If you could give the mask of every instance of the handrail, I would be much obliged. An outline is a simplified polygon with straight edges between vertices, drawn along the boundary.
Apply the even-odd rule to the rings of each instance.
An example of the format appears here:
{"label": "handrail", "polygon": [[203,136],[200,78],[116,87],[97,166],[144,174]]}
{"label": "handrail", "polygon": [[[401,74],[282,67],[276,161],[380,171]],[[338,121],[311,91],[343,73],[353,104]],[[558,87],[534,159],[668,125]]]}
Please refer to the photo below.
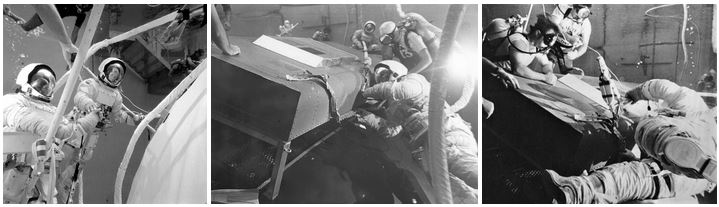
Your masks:
{"label": "handrail", "polygon": [[[45,188],[49,190],[45,198],[49,198],[49,203],[53,204],[57,201],[54,198],[54,189],[56,180],[56,157],[54,151],[54,139],[57,128],[72,96],[73,90],[77,84],[69,84],[68,86],[64,88],[58,107],[54,115],[47,133],[44,138],[46,143],[50,143],[50,158],[51,164],[49,183],[43,183]],[[85,59],[89,45],[90,45],[95,33],[97,27],[87,26],[86,25],[83,37],[80,43],[79,51],[77,57],[81,59]],[[104,3],[93,7],[89,20],[87,25],[97,25],[100,19],[104,5]],[[77,81],[79,75],[80,69],[83,64],[80,60],[73,63],[73,64],[69,72],[68,81],[74,83]],[[47,160],[41,160],[41,162],[45,162]]]}
{"label": "handrail", "polygon": [[139,137],[152,120],[159,117],[160,113],[166,108],[172,106],[169,104],[174,104],[181,96],[207,67],[207,61],[205,60],[199,65],[186,77],[151,111],[145,117],[136,128],[129,142],[122,160],[118,169],[115,183],[114,200],[114,204],[122,203],[122,186],[129,161],[134,150],[134,147]]}

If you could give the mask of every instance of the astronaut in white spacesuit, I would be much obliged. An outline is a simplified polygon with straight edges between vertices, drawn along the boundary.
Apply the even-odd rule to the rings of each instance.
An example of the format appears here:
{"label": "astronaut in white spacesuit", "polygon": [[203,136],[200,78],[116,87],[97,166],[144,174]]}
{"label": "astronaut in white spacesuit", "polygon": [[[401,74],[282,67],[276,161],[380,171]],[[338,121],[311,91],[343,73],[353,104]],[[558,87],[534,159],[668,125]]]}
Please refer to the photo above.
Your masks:
{"label": "astronaut in white spacesuit", "polygon": [[85,163],[91,159],[95,148],[99,138],[99,132],[103,131],[111,123],[124,123],[129,125],[133,125],[138,121],[142,119],[142,115],[137,115],[124,109],[122,102],[122,96],[118,87],[122,81],[127,67],[125,62],[117,58],[110,57],[102,61],[98,68],[98,78],[87,78],[79,84],[78,91],[74,97],[74,101],[76,109],[83,113],[91,111],[98,111],[100,121],[97,126],[98,130],[92,131],[79,147],[78,150],[74,150],[67,154],[68,160],[65,164],[74,167],[68,167],[63,170],[57,183],[59,190],[58,197],[62,203],[70,202],[73,193],[77,187],[78,176],[82,173]]}
{"label": "astronaut in white spacesuit", "polygon": [[[20,86],[16,93],[4,95],[2,100],[3,120],[3,132],[24,132],[36,136],[38,140],[33,145],[33,153],[4,154],[3,183],[4,203],[24,203],[35,200],[39,202],[46,202],[48,198],[41,198],[39,194],[47,194],[48,189],[42,189],[42,183],[48,182],[49,176],[41,176],[38,182],[31,182],[31,172],[41,170],[32,168],[39,160],[44,160],[48,157],[44,139],[50,128],[51,118],[58,110],[50,102],[52,98],[56,77],[53,71],[47,64],[35,63],[28,65],[21,69],[15,83]],[[66,146],[82,137],[94,129],[99,120],[98,114],[92,111],[84,116],[73,120],[63,119],[59,124],[55,136],[55,145],[62,145]],[[58,161],[62,159],[62,154],[56,146],[54,152]],[[62,169],[61,164],[56,167]]]}
{"label": "astronaut in white spacesuit", "polygon": [[646,104],[646,100],[655,101],[662,100],[668,108],[652,111],[639,111],[635,109],[644,107],[625,107],[624,115],[637,124],[634,137],[639,148],[650,157],[646,159],[613,164],[592,172],[588,175],[564,177],[551,170],[547,170],[554,184],[561,192],[556,198],[563,203],[616,203],[637,200],[679,197],[696,195],[713,190],[716,186],[716,111],[708,108],[698,93],[691,89],[680,86],[670,81],[657,79],[647,81],[627,93],[626,98],[634,104]]}
{"label": "astronaut in white spacesuit", "polygon": [[127,64],[118,58],[110,57],[102,61],[98,68],[98,75],[97,79],[93,78],[89,78],[81,82],[74,100],[76,107],[83,111],[91,111],[96,108],[107,113],[107,117],[102,117],[117,123],[125,123],[129,125],[134,125],[134,122],[141,120],[142,116],[131,113],[124,109],[122,99],[122,95],[117,87],[121,84],[127,69]]}
{"label": "astronaut in white spacesuit", "polygon": [[[379,132],[380,135],[389,138],[401,136],[410,138],[413,142],[418,140],[428,130],[428,112],[430,84],[422,75],[415,73],[407,74],[407,68],[399,62],[392,60],[385,60],[378,63],[375,67],[375,79],[378,83],[363,91],[363,96],[387,101],[386,119],[370,113],[364,113],[358,118],[359,122]],[[448,111],[445,122],[444,133],[447,144],[446,152],[448,168],[454,203],[478,203],[477,195],[478,177],[478,147],[470,128],[459,115]]]}
{"label": "astronaut in white spacesuit", "polygon": [[[380,50],[379,42],[375,34],[376,24],[374,21],[367,21],[363,24],[363,28],[355,31],[352,36],[351,39],[353,43],[352,46],[353,49],[361,50],[365,49],[366,45],[366,50],[372,52]],[[364,41],[364,46],[363,44]]]}

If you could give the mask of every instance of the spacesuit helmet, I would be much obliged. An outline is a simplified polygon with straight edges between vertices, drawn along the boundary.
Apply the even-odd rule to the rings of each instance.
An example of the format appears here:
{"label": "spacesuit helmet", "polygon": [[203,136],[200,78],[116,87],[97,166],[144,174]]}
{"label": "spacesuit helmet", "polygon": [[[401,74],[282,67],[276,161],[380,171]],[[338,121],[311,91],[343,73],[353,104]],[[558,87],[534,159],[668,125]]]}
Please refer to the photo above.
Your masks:
{"label": "spacesuit helmet", "polygon": [[33,98],[47,102],[51,100],[53,95],[56,78],[54,71],[47,65],[42,63],[33,63],[27,65],[20,70],[16,79],[16,84],[20,86],[20,92],[24,93]]}
{"label": "spacesuit helmet", "polygon": [[111,87],[114,88],[120,85],[120,84],[124,78],[127,68],[127,64],[123,61],[117,58],[111,57],[107,58],[101,62],[98,68],[98,77],[102,82]]}
{"label": "spacesuit helmet", "polygon": [[376,82],[378,83],[390,81],[393,81],[402,76],[407,75],[408,69],[401,63],[397,61],[393,60],[384,60],[377,64],[374,68],[374,77]]}
{"label": "spacesuit helmet", "polygon": [[366,21],[363,25],[363,31],[366,33],[374,33],[374,32],[376,28],[376,24],[375,22],[370,20],[371,21]]}
{"label": "spacesuit helmet", "polygon": [[394,38],[394,33],[396,30],[396,25],[394,22],[390,21],[385,21],[387,22],[382,23],[380,27],[379,28],[380,37],[379,39],[382,44],[387,45],[391,43]]}
{"label": "spacesuit helmet", "polygon": [[574,4],[572,5],[573,13],[572,18],[574,21],[581,22],[588,18],[592,13],[590,9],[591,9],[592,5],[590,4]]}

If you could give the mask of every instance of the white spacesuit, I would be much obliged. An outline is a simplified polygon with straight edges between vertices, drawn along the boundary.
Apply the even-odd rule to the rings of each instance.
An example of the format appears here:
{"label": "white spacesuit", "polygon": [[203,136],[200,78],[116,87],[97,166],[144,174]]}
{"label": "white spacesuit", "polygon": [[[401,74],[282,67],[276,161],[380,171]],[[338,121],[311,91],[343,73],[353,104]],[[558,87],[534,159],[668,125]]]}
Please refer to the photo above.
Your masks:
{"label": "white spacesuit", "polygon": [[[392,60],[386,60],[379,62],[375,68],[375,78],[379,83],[365,90],[363,96],[387,101],[386,119],[380,117],[373,114],[366,114],[358,119],[363,123],[378,131],[381,135],[389,138],[394,137],[402,133],[414,141],[428,129],[428,107],[430,88],[430,83],[420,74],[407,74],[407,69],[399,62]],[[452,190],[454,203],[478,203],[477,197],[478,177],[478,155],[477,144],[469,127],[456,113],[447,112],[445,123],[444,132],[447,145],[446,149],[448,169],[450,173],[450,183]]]}
{"label": "white spacesuit", "polygon": [[[20,87],[18,93],[4,95],[2,100],[3,120],[3,132],[25,132],[35,135],[39,139],[43,139],[49,130],[52,116],[56,113],[56,107],[50,103],[55,82],[55,75],[51,68],[44,64],[33,63],[26,66],[19,73],[16,82]],[[37,170],[30,167],[38,162],[38,156],[43,156],[44,152],[34,152],[30,154],[4,154],[3,185],[4,203],[20,203],[27,202],[30,197],[38,196],[39,192],[32,192],[34,183],[29,182],[31,172]],[[79,139],[94,128],[100,119],[96,113],[89,113],[85,116],[74,120],[62,119],[55,134],[56,144],[69,143]],[[49,176],[43,176],[36,186],[41,187],[43,182],[47,182]],[[63,158],[58,150],[54,152],[58,154],[57,158]],[[56,165],[60,170],[64,166]]]}
{"label": "white spacesuit", "polygon": [[98,108],[105,112],[109,112],[107,117],[103,117],[111,120],[116,123],[125,123],[129,125],[134,125],[134,122],[142,118],[129,113],[123,109],[122,95],[117,88],[123,79],[127,68],[126,63],[119,59],[110,57],[102,61],[98,68],[98,79],[92,78],[87,79],[81,82],[74,100],[75,105],[81,110],[86,111],[90,111],[95,108]]}
{"label": "white spacesuit", "polygon": [[352,36],[351,39],[353,43],[352,48],[359,50],[363,50],[364,48],[362,42],[364,42],[368,51],[379,51],[380,49],[379,43],[377,38],[374,32],[377,24],[373,21],[368,21],[364,23],[363,28],[355,31]]}
{"label": "white spacesuit", "polygon": [[710,191],[716,187],[716,111],[710,110],[697,93],[689,88],[679,86],[667,80],[650,80],[627,93],[627,98],[634,101],[645,100],[662,100],[670,108],[653,113],[638,113],[634,111],[626,111],[629,118],[638,123],[634,136],[637,144],[651,159],[613,164],[583,176],[562,177],[552,170],[548,170],[555,184],[563,193],[567,203],[616,203],[635,200],[666,198],[695,195]]}
{"label": "white spacesuit", "polygon": [[59,189],[58,198],[63,203],[71,201],[72,194],[77,186],[78,177],[82,173],[85,163],[91,159],[95,148],[99,138],[98,132],[105,128],[107,123],[123,123],[132,125],[143,117],[140,115],[134,115],[123,109],[122,96],[120,92],[117,88],[122,81],[127,67],[125,62],[116,58],[110,57],[102,61],[98,68],[98,79],[90,78],[81,82],[74,97],[74,101],[76,108],[83,112],[94,111],[99,111],[101,123],[97,127],[100,129],[90,134],[80,150],[73,151],[68,156],[69,159],[66,164],[77,167],[67,167],[61,174],[57,184]]}

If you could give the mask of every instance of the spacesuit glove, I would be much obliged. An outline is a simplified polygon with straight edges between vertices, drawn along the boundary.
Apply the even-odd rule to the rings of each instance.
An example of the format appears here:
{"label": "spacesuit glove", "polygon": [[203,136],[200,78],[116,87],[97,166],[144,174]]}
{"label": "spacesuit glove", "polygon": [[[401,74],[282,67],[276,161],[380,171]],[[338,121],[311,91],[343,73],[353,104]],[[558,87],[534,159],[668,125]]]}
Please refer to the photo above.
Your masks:
{"label": "spacesuit glove", "polygon": [[143,120],[145,117],[145,115],[141,114],[137,113],[139,114],[134,114],[133,117],[135,122],[139,122]]}
{"label": "spacesuit glove", "polygon": [[645,100],[648,98],[644,97],[642,90],[642,86],[640,84],[640,86],[635,88],[631,90],[626,92],[625,97],[624,95],[625,100],[629,101],[630,103],[634,103],[640,100]]}
{"label": "spacesuit glove", "polygon": [[94,112],[99,111],[99,104],[95,103],[91,103],[93,104],[87,104],[85,108],[83,110],[86,112]]}
{"label": "spacesuit glove", "polygon": [[413,142],[424,133],[428,130],[429,123],[428,122],[428,113],[419,112],[411,115],[407,120],[403,126],[404,130],[410,137],[412,142]]}
{"label": "spacesuit glove", "polygon": [[366,110],[362,109],[357,109],[356,112],[357,112],[356,119],[357,117],[356,122],[368,128],[374,129],[375,130],[379,130],[380,126],[380,122],[381,118],[370,112]]}

